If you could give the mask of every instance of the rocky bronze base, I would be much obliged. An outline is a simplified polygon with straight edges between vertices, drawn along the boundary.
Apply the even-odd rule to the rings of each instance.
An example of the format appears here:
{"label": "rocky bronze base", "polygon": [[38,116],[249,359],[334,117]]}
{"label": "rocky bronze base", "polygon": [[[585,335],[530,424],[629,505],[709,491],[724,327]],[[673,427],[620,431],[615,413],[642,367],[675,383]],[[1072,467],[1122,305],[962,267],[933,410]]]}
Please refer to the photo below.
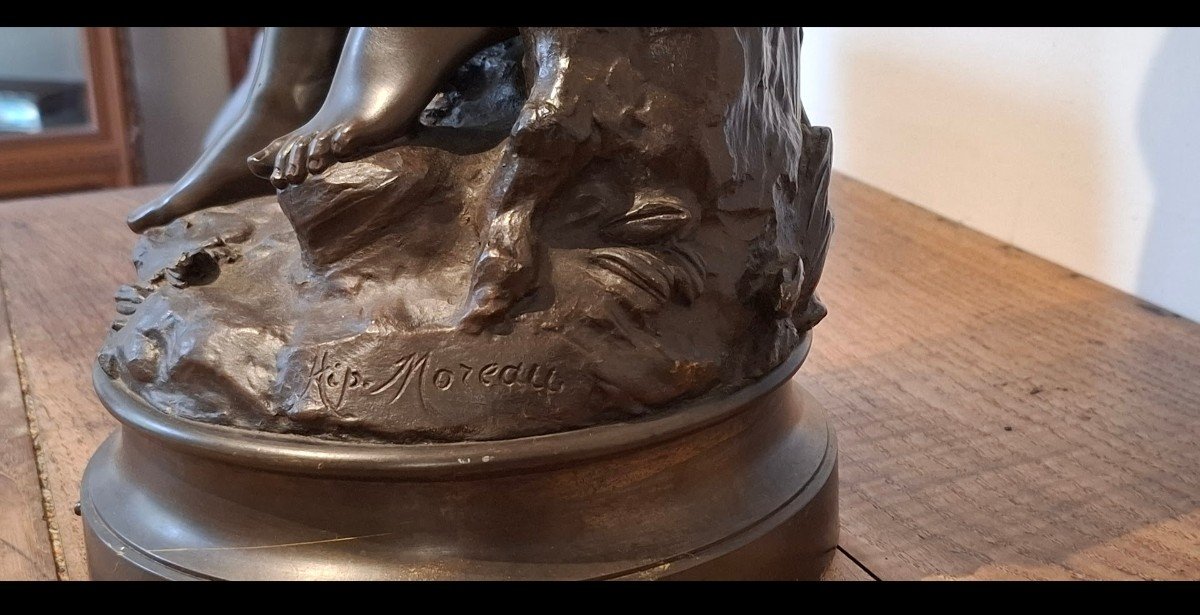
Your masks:
{"label": "rocky bronze base", "polygon": [[720,400],[702,402],[658,418],[513,440],[421,445],[385,445],[335,442],[210,425],[171,417],[151,408],[98,370],[95,379],[98,395],[123,424],[94,455],[83,478],[82,503],[90,570],[93,579],[816,579],[832,558],[838,535],[835,437],[822,407],[790,379],[808,347],[802,349],[761,380]]}

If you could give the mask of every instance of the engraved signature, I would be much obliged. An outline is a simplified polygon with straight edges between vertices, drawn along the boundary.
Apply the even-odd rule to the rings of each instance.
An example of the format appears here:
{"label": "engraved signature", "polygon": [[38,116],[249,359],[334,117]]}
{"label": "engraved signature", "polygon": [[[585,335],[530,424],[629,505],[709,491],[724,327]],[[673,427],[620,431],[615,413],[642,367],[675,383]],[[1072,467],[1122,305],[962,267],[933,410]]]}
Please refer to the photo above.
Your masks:
{"label": "engraved signature", "polygon": [[314,386],[323,405],[332,412],[336,413],[346,400],[346,394],[348,390],[366,386],[367,382],[362,376],[359,371],[339,361],[328,363],[328,351],[324,351],[319,357],[314,357],[307,382],[301,396],[305,395]]}
{"label": "engraved signature", "polygon": [[501,364],[492,362],[484,365],[478,369],[466,363],[459,363],[458,368],[459,376],[456,380],[454,369],[440,368],[433,373],[433,385],[440,390],[446,391],[455,386],[456,381],[465,386],[470,382],[477,382],[485,387],[504,386],[510,388],[527,388],[537,391],[545,391],[552,394],[563,391],[563,384],[555,368],[547,368],[538,363]]}
{"label": "engraved signature", "polygon": [[420,383],[423,378],[425,367],[431,354],[427,352],[422,355],[415,353],[404,356],[394,363],[395,371],[385,383],[370,391],[370,395],[374,396],[382,393],[394,385],[399,384],[395,394],[389,403],[393,403],[399,399],[407,389],[411,381],[416,380],[417,384],[416,389],[419,403],[423,408],[424,404]]}
{"label": "engraved signature", "polygon": [[314,356],[302,397],[314,388],[321,403],[329,412],[337,414],[353,395],[364,390],[369,397],[391,393],[389,404],[395,403],[410,389],[415,390],[418,406],[426,410],[424,389],[427,382],[432,384],[435,392],[446,392],[453,389],[480,386],[486,389],[501,387],[551,395],[564,391],[564,383],[556,368],[533,362],[504,363],[492,362],[479,366],[461,362],[453,367],[439,367],[432,370],[430,379],[425,378],[431,363],[431,352],[405,354],[394,361],[386,378],[375,382],[366,378],[360,369],[338,360],[331,361],[327,350]]}

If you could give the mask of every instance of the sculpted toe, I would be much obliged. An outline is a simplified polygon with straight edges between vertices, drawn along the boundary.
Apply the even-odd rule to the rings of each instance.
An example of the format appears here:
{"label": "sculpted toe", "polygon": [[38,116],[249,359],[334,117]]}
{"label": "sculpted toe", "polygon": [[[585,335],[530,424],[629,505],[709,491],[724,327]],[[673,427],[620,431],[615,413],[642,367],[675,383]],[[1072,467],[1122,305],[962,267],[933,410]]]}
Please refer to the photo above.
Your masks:
{"label": "sculpted toe", "polygon": [[327,132],[322,132],[313,139],[309,146],[308,159],[307,165],[310,172],[316,174],[324,172],[331,163],[330,158],[330,134]]}
{"label": "sculpted toe", "polygon": [[356,146],[358,129],[354,124],[346,123],[334,130],[330,142],[332,153],[338,156],[348,156],[353,154]]}
{"label": "sculpted toe", "polygon": [[297,184],[303,181],[307,176],[308,168],[307,164],[310,138],[309,136],[301,136],[292,144],[286,167],[284,178],[291,184]]}

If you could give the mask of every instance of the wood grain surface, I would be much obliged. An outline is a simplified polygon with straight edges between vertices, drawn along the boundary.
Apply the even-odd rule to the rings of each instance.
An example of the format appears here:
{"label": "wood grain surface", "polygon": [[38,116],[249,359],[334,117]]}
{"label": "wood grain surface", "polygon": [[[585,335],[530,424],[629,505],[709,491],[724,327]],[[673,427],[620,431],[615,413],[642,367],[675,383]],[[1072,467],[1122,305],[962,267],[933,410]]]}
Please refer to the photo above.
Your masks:
{"label": "wood grain surface", "polygon": [[[828,407],[840,435],[842,549],[826,578],[870,579],[866,569],[883,579],[1006,578],[1200,578],[1200,326],[952,223],[839,174],[833,181],[831,204],[839,223],[821,291],[831,315],[818,326],[812,355],[797,378]],[[91,394],[90,365],[113,315],[112,293],[133,276],[128,253],[135,237],[124,228],[123,214],[162,189],[148,187],[0,204],[0,281],[7,290],[11,325],[24,359],[27,406],[37,421],[52,524],[59,536],[60,577],[86,578],[79,519],[72,514],[82,470],[92,451],[115,425]]]}
{"label": "wood grain surface", "polygon": [[[43,506],[31,436],[21,392],[19,372],[3,297],[0,293],[0,579],[45,580],[56,578],[48,529],[43,517]],[[4,263],[0,262],[0,276]]]}
{"label": "wood grain surface", "polygon": [[883,579],[954,578],[1125,578],[1200,579],[1200,326],[844,177],[833,183],[831,198],[838,225],[821,288],[831,314],[816,329],[813,352],[797,378],[829,409],[839,434],[843,548]]}
{"label": "wood grain surface", "polygon": [[134,276],[129,254],[136,237],[123,225],[124,212],[161,191],[160,187],[93,192],[0,203],[0,273],[8,303],[11,327],[22,352],[26,379],[25,403],[38,425],[44,475],[49,492],[47,517],[60,543],[57,555],[60,578],[87,578],[81,522],[72,512],[78,500],[79,483],[86,460],[116,424],[95,398],[90,382],[91,366],[115,312],[112,297],[117,287]]}

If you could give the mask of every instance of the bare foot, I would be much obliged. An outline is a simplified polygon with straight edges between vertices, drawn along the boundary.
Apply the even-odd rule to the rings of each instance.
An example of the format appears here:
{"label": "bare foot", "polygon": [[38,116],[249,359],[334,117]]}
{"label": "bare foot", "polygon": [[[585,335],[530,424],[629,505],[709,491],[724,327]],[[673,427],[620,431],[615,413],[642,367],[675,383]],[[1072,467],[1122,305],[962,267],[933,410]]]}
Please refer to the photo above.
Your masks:
{"label": "bare foot", "polygon": [[[278,189],[304,181],[309,175],[322,173],[335,162],[356,159],[365,155],[377,146],[381,146],[403,135],[412,120],[400,113],[401,105],[390,105],[382,109],[363,109],[350,100],[346,104],[332,103],[332,95],[309,122],[289,133],[272,141],[268,146],[248,158],[246,162],[255,175],[268,180]],[[398,91],[377,93],[388,98],[401,95]]]}
{"label": "bare foot", "polygon": [[271,193],[271,186],[254,176],[246,167],[246,156],[271,137],[293,128],[310,117],[327,93],[336,59],[345,36],[340,29],[272,28],[266,32],[255,71],[249,78],[254,81],[244,109],[237,119],[165,194],[143,205],[128,216],[127,225],[136,232],[166,224],[179,217],[202,209]]}
{"label": "bare foot", "polygon": [[128,216],[127,223],[132,230],[139,233],[152,227],[164,225],[179,217],[206,208],[273,193],[272,186],[249,173],[245,165],[245,154],[262,141],[255,136],[274,132],[265,124],[275,124],[275,130],[287,129],[276,122],[264,122],[265,117],[244,115],[228,132],[201,156],[188,171],[163,195],[142,205]]}
{"label": "bare foot", "polygon": [[260,177],[268,179],[279,189],[302,182],[311,174],[319,174],[336,162],[357,159],[403,136],[412,125],[449,73],[481,48],[503,39],[510,32],[494,28],[467,28],[370,27],[353,29],[348,38],[327,98],[315,116],[301,127],[277,139],[247,160],[252,171]]}

